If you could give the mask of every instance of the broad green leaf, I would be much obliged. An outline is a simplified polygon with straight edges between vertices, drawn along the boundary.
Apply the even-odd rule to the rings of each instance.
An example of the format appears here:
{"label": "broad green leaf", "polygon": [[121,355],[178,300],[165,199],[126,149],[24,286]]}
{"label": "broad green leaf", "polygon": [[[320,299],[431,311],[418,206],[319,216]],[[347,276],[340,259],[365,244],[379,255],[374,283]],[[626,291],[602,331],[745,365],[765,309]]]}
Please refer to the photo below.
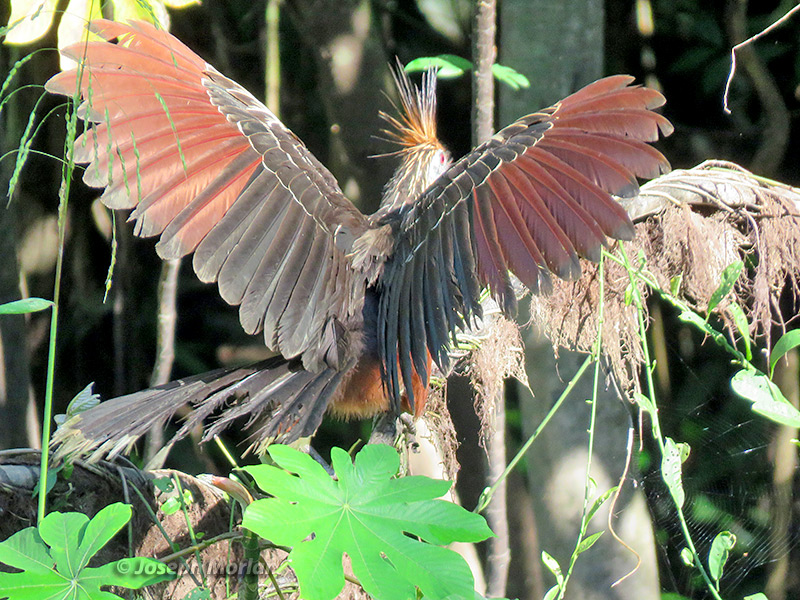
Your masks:
{"label": "broad green leaf", "polygon": [[22,314],[36,312],[48,309],[53,305],[52,301],[39,298],[27,298],[25,299],[10,302],[0,305],[0,315],[5,314]]}
{"label": "broad green leaf", "polygon": [[132,515],[131,505],[116,503],[105,507],[97,513],[93,519],[85,526],[78,550],[80,568],[84,568],[92,557],[103,548],[130,519]]}
{"label": "broad green leaf", "polygon": [[174,578],[174,574],[163,563],[149,558],[124,559],[95,568],[86,568],[90,559],[130,520],[130,506],[119,503],[104,508],[92,520],[80,513],[49,513],[38,528],[30,527],[17,533],[0,544],[0,562],[21,570],[15,573],[0,572],[0,594],[11,600],[73,599],[78,600],[115,600],[120,597],[100,589],[106,586],[117,586],[135,589]]}
{"label": "broad green leaf", "polygon": [[768,600],[767,596],[765,594],[761,593],[757,593],[755,594],[746,596],[743,600]]}
{"label": "broad green leaf", "polygon": [[661,469],[662,476],[676,504],[679,508],[683,506],[685,499],[681,476],[681,466],[683,461],[682,456],[684,452],[683,448],[686,444],[677,444],[668,436],[665,440],[664,454],[662,458]]}
{"label": "broad green leaf", "polygon": [[474,583],[466,562],[454,552],[440,546],[455,541],[480,541],[492,535],[483,518],[449,502],[436,499],[449,490],[451,484],[418,476],[395,478],[399,465],[399,457],[393,448],[383,445],[368,445],[357,454],[354,462],[343,449],[333,448],[330,459],[338,479],[333,479],[312,457],[287,446],[271,445],[268,452],[277,466],[263,465],[245,468],[262,490],[274,497],[253,502],[245,509],[243,526],[276,544],[292,546],[289,559],[298,579],[302,596],[308,600],[325,600],[335,597],[343,587],[342,555],[350,556],[353,572],[368,593],[382,600],[403,600],[416,597],[418,588],[426,598],[474,597]]}
{"label": "broad green leaf", "polygon": [[404,68],[407,73],[422,71],[432,68],[437,69],[437,77],[443,79],[456,78],[461,76],[467,71],[471,70],[473,66],[471,62],[458,56],[450,55],[438,55],[440,56],[418,58],[411,61]]}
{"label": "broad green leaf", "polygon": [[791,404],[783,395],[779,388],[763,373],[751,370],[743,370],[736,373],[731,380],[731,386],[734,392],[753,403],[752,410],[757,413],[762,415],[775,422],[795,427],[800,427],[800,411]]}
{"label": "broad green leaf", "polygon": [[708,564],[709,568],[709,573],[715,581],[719,581],[722,577],[724,566],[727,562],[730,550],[736,545],[736,536],[732,533],[728,531],[723,531],[715,536],[709,554]]}
{"label": "broad green leaf", "polygon": [[741,307],[736,302],[731,302],[728,307],[728,310],[732,317],[737,330],[745,345],[745,355],[748,361],[752,359],[751,342],[749,332],[749,326],[746,315]]}
{"label": "broad green leaf", "polygon": [[542,551],[541,556],[542,562],[546,567],[555,577],[559,587],[563,585],[564,579],[562,569],[555,558],[545,551]]}
{"label": "broad green leaf", "polygon": [[506,84],[514,90],[525,89],[530,88],[530,82],[528,78],[514,69],[506,66],[495,63],[492,66],[492,72],[494,77],[499,81]]}
{"label": "broad green leaf", "polygon": [[39,533],[42,539],[50,548],[50,554],[56,564],[56,569],[61,573],[71,578],[76,576],[81,567],[74,551],[79,545],[85,528],[90,519],[84,514],[74,512],[70,513],[50,512],[42,521],[39,526]]}
{"label": "broad green leaf", "polygon": [[660,600],[692,600],[688,598],[677,593],[669,592],[663,592],[660,597]]}
{"label": "broad green leaf", "polygon": [[580,554],[590,549],[596,542],[600,538],[604,531],[599,531],[581,540],[580,544],[578,546],[577,550],[577,554]]}
{"label": "broad green leaf", "polygon": [[709,301],[707,311],[710,314],[715,307],[729,294],[738,278],[741,274],[743,269],[743,261],[736,261],[724,269],[719,287],[713,292]]}
{"label": "broad green leaf", "polygon": [[780,359],[786,355],[793,348],[800,346],[800,330],[793,330],[782,336],[775,344],[770,353],[769,365],[770,373],[770,379],[773,375],[775,366]]}

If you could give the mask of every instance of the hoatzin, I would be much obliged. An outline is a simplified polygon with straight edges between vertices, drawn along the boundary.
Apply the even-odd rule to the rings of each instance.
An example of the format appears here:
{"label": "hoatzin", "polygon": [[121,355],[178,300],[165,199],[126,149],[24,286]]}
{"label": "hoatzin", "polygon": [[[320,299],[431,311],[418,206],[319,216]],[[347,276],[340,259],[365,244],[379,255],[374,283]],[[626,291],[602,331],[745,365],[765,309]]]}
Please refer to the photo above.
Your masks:
{"label": "hoatzin", "polygon": [[426,73],[418,90],[400,68],[395,74],[401,104],[398,116],[385,116],[401,162],[386,188],[378,211],[363,215],[343,194],[332,175],[259,100],[196,55],[172,35],[143,22],[123,24],[98,19],[88,27],[103,40],[74,45],[64,50],[80,67],[56,75],[46,84],[49,91],[71,96],[81,90],[80,116],[92,125],[75,143],[75,161],[87,164],[84,182],[105,189],[100,199],[110,209],[129,209],[138,236],[161,236],[155,248],[164,260],[192,254],[194,271],[203,282],[217,282],[223,300],[238,307],[242,327],[249,334],[261,333],[267,347],[279,355],[248,367],[222,369],[107,401],[70,419],[56,437],[66,452],[95,450],[95,455],[121,453],[152,426],[161,425],[187,402],[195,408],[176,435],[177,439],[211,415],[217,416],[204,432],[208,439],[242,416],[260,445],[274,439],[288,441],[314,433],[327,410],[334,415],[366,417],[385,411],[423,413],[432,359],[444,371],[454,335],[481,317],[480,293],[487,285],[506,313],[514,313],[516,300],[509,271],[534,293],[549,286],[549,271],[565,279],[580,273],[579,256],[597,261],[607,238],[630,239],[634,232],[630,219],[610,195],[630,196],[638,192],[637,177],[651,178],[670,169],[663,155],[646,144],[673,130],[667,119],[651,110],[665,103],[660,92],[631,85],[633,77],[619,75],[600,79],[550,107],[521,118],[454,163],[436,136],[435,74]]}

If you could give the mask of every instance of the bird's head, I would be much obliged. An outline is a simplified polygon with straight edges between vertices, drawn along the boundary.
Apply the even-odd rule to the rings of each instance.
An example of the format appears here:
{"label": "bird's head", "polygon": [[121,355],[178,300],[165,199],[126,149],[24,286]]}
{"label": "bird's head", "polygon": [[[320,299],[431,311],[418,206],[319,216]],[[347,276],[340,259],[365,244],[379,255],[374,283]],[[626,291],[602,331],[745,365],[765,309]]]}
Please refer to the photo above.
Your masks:
{"label": "bird's head", "polygon": [[401,163],[386,187],[381,205],[381,210],[390,210],[415,201],[451,164],[451,157],[437,137],[436,124],[436,72],[430,69],[423,74],[421,85],[418,89],[411,81],[399,63],[392,71],[400,99],[401,105],[396,107],[397,116],[381,112],[381,117],[387,122],[388,128],[384,130],[388,140],[400,146],[400,149],[390,154],[401,157]]}

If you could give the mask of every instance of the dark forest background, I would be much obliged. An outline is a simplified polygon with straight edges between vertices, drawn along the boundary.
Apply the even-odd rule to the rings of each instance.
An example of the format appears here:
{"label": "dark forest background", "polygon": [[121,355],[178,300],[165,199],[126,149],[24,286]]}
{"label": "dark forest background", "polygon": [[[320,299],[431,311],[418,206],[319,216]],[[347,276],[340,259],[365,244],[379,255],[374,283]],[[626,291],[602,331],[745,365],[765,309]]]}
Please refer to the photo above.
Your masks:
{"label": "dark forest background", "polygon": [[[730,159],[763,176],[800,187],[800,18],[792,19],[743,52],[730,97],[732,115],[722,112],[722,94],[730,64],[730,47],[767,26],[794,6],[794,2],[730,0],[506,0],[499,3],[498,61],[529,77],[530,89],[515,91],[499,84],[496,127],[553,102],[603,74],[628,73],[663,91],[675,133],[659,146],[675,168],[689,168],[708,158]],[[279,4],[280,117],[336,175],[346,193],[368,212],[374,209],[394,166],[391,158],[374,158],[392,148],[379,138],[378,110],[390,110],[388,66],[397,57],[405,63],[417,57],[444,54],[471,56],[472,3],[467,0],[287,0]],[[133,239],[123,219],[116,220],[118,249],[111,293],[102,302],[110,257],[110,214],[95,203],[99,192],[76,183],[70,197],[55,388],[56,412],[62,412],[71,398],[92,381],[103,399],[148,387],[155,358],[158,278],[162,268],[149,240]],[[660,409],[667,433],[690,443],[697,456],[686,465],[689,495],[714,507],[708,531],[718,531],[722,519],[743,522],[768,509],[775,472],[774,442],[778,429],[753,419],[748,407],[729,392],[730,361],[678,321],[669,308],[652,306],[652,345],[659,362]],[[0,80],[34,50],[43,49],[21,67],[12,86],[18,89],[0,112],[0,189],[4,195],[16,163],[15,152],[32,112],[41,124],[16,191],[0,214],[0,304],[24,296],[51,297],[57,245],[56,218],[64,126],[58,98],[42,97],[42,84],[59,69],[54,33],[31,47],[0,46]],[[212,64],[258,96],[264,98],[267,38],[264,0],[205,0],[202,5],[172,12],[172,32]],[[180,272],[174,378],[260,357],[260,341],[243,334],[235,311],[218,298],[215,287],[198,283],[186,261]],[[0,382],[0,448],[36,446],[47,362],[48,313],[0,319],[5,375]],[[726,599],[766,589],[770,600],[800,597],[796,460],[790,467],[790,528],[776,533],[768,517],[761,520],[750,547],[726,573]],[[510,478],[509,510],[513,534],[509,597],[536,598],[551,584],[539,565],[538,551],[547,546],[545,525],[535,526],[545,485],[532,458]],[[630,592],[576,587],[574,598],[704,596],[678,559],[670,538],[673,522],[659,513],[660,492],[645,446],[638,454],[638,476],[656,517],[653,537],[660,584]],[[470,149],[471,82],[468,76],[439,84],[439,134],[456,157]],[[483,453],[473,443],[477,421],[458,381],[451,407],[462,442],[460,489],[465,506],[472,508],[482,487]],[[508,450],[512,454],[536,424],[537,404],[547,404],[546,394],[530,399],[522,389],[508,386]],[[190,439],[172,451],[170,465],[192,472],[226,472],[227,464],[215,447],[198,448]],[[368,431],[368,424],[327,422],[316,441],[322,451],[334,444],[347,447]],[[341,36],[360,59],[356,83],[345,92],[336,85]],[[621,406],[608,431],[610,454],[624,455],[630,409]],[[798,402],[798,362],[795,358],[779,368],[785,396]],[[567,408],[561,428],[583,430]],[[635,523],[634,534],[650,529],[649,517]],[[9,5],[0,1],[0,24],[7,21]],[[584,581],[605,581],[589,568]],[[233,433],[227,440],[232,448],[241,442]],[[784,316],[795,316],[789,298]],[[583,561],[613,562],[587,555]],[[529,355],[528,364],[540,362],[539,355]],[[571,445],[555,453],[564,459]],[[535,352],[553,353],[540,343]]]}

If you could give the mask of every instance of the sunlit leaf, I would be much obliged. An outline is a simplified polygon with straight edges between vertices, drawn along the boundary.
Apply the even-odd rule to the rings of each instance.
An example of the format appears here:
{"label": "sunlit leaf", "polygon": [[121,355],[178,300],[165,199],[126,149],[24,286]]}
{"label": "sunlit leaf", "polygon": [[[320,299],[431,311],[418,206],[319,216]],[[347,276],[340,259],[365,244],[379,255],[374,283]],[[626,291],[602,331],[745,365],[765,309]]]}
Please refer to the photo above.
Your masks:
{"label": "sunlit leaf", "polygon": [[7,32],[4,43],[11,45],[23,45],[32,43],[44,36],[51,27],[55,10],[58,0],[11,0],[11,14],[9,18]]}
{"label": "sunlit leaf", "polygon": [[800,427],[800,411],[791,404],[783,395],[779,388],[763,373],[751,370],[743,370],[736,373],[731,380],[731,386],[734,392],[753,403],[752,410],[775,422],[794,427]]}
{"label": "sunlit leaf", "polygon": [[709,573],[715,581],[719,581],[722,576],[724,567],[728,559],[729,553],[736,543],[736,536],[732,533],[728,531],[723,531],[716,535],[713,541],[709,554],[708,564],[709,566]]}
{"label": "sunlit leaf", "polygon": [[542,551],[541,556],[542,562],[546,567],[555,577],[557,581],[559,586],[563,585],[564,579],[562,570],[560,566],[555,558],[545,551]]}
{"label": "sunlit leaf", "polygon": [[100,589],[107,586],[118,586],[133,589],[173,579],[175,575],[162,563],[150,558],[140,557],[120,560],[94,568],[86,567],[91,560],[131,518],[131,505],[116,503],[103,508],[91,521],[85,514],[52,512],[44,518],[38,528],[32,527],[21,530],[0,544],[0,562],[20,570],[14,573],[0,572],[0,595],[11,600],[77,599],[84,600],[109,600],[121,597]]}
{"label": "sunlit leaf", "polygon": [[662,458],[661,469],[662,476],[677,507],[682,507],[685,501],[685,495],[682,482],[681,473],[681,466],[688,448],[688,444],[677,444],[668,436],[665,440],[664,454]]}
{"label": "sunlit leaf", "polygon": [[779,360],[785,356],[789,351],[796,347],[800,346],[800,330],[795,330],[786,333],[777,341],[771,351],[769,360],[770,378],[773,375],[775,366]]}
{"label": "sunlit leaf", "polygon": [[736,302],[731,302],[728,307],[728,310],[732,317],[737,330],[745,345],[745,355],[748,361],[752,359],[751,342],[749,332],[749,324],[746,316],[742,308]]}
{"label": "sunlit leaf", "polygon": [[530,82],[528,78],[514,69],[506,66],[495,63],[492,66],[492,73],[497,80],[507,85],[516,91],[517,90],[530,87]]}
{"label": "sunlit leaf", "polygon": [[709,301],[707,310],[710,314],[715,307],[729,294],[738,278],[741,274],[743,269],[743,261],[736,261],[724,269],[719,286],[712,294]]}
{"label": "sunlit leaf", "polygon": [[48,309],[54,305],[52,301],[40,298],[27,298],[20,300],[10,302],[0,305],[0,315],[5,314],[23,314],[41,311]]}
{"label": "sunlit leaf", "polygon": [[399,465],[399,456],[392,447],[376,444],[366,446],[355,456],[355,464],[343,449],[332,448],[331,459],[337,478],[333,478],[310,456],[287,446],[271,445],[268,452],[278,466],[263,465],[246,468],[261,489],[274,497],[253,502],[245,510],[243,526],[274,543],[293,547],[288,556],[299,582],[302,597],[308,600],[328,600],[336,596],[343,587],[342,557],[345,552],[350,558],[353,572],[369,595],[382,600],[404,600],[417,597],[417,587],[426,598],[474,597],[474,582],[467,563],[457,553],[441,546],[456,541],[476,542],[492,535],[483,517],[439,498],[450,488],[451,483],[418,476],[395,478]]}

